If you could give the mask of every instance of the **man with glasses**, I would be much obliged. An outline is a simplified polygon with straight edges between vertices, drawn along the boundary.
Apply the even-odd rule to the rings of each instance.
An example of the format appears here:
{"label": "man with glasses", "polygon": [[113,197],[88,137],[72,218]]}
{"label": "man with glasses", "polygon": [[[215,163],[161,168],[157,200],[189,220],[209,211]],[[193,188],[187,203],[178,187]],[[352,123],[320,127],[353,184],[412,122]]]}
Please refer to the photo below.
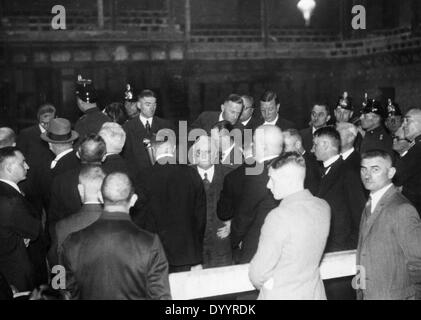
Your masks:
{"label": "man with glasses", "polygon": [[397,162],[397,172],[395,181],[398,186],[402,186],[402,194],[409,199],[416,208],[419,214],[421,213],[421,164],[420,166],[421,158],[421,109],[417,108],[415,109],[411,109],[404,117],[403,127],[405,138],[411,142],[407,153],[400,158]]}

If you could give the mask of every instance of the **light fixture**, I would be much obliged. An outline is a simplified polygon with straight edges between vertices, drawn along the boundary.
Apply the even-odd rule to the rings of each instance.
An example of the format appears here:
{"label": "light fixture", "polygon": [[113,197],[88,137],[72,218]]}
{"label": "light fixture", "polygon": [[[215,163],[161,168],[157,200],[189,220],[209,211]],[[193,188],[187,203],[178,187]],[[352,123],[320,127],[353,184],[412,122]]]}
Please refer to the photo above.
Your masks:
{"label": "light fixture", "polygon": [[302,13],[306,23],[306,26],[309,26],[312,13],[316,6],[316,2],[313,0],[300,0],[297,5],[297,7]]}

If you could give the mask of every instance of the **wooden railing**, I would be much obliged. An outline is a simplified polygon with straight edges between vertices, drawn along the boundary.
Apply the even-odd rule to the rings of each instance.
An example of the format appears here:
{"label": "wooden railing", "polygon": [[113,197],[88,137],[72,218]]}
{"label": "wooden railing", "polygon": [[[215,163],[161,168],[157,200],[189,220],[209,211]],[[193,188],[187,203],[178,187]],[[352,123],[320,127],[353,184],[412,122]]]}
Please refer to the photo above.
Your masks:
{"label": "wooden railing", "polygon": [[[178,300],[201,299],[199,298],[213,297],[244,292],[253,291],[254,287],[249,280],[248,273],[249,264],[238,265],[219,268],[215,268],[179,273],[174,273],[169,276],[172,298]],[[355,275],[356,271],[356,250],[350,251],[338,252],[325,254],[320,267],[321,276],[323,280],[346,277]]]}

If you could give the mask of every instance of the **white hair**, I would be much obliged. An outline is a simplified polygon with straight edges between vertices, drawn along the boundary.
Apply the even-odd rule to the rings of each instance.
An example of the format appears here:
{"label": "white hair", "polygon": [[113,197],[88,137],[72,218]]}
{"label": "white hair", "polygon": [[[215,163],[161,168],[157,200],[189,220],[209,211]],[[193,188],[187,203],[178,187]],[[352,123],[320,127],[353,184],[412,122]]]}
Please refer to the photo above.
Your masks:
{"label": "white hair", "polygon": [[105,122],[102,126],[98,134],[103,138],[106,144],[107,153],[120,153],[124,146],[126,138],[126,134],[122,127],[118,123],[110,122]]}

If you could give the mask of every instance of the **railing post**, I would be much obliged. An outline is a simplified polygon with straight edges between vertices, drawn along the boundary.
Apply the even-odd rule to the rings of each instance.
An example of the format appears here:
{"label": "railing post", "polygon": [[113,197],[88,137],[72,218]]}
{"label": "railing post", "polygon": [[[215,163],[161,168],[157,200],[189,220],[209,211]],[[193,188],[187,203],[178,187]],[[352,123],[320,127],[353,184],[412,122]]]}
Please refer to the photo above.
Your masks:
{"label": "railing post", "polygon": [[97,9],[98,21],[98,25],[99,29],[103,29],[104,27],[104,13],[103,0],[97,0]]}
{"label": "railing post", "polygon": [[185,40],[186,44],[190,43],[191,37],[191,1],[189,0],[185,0]]}
{"label": "railing post", "polygon": [[267,12],[267,0],[260,0],[260,10],[261,32],[262,41],[264,45],[264,47],[267,47],[268,45],[268,34],[269,32]]}

